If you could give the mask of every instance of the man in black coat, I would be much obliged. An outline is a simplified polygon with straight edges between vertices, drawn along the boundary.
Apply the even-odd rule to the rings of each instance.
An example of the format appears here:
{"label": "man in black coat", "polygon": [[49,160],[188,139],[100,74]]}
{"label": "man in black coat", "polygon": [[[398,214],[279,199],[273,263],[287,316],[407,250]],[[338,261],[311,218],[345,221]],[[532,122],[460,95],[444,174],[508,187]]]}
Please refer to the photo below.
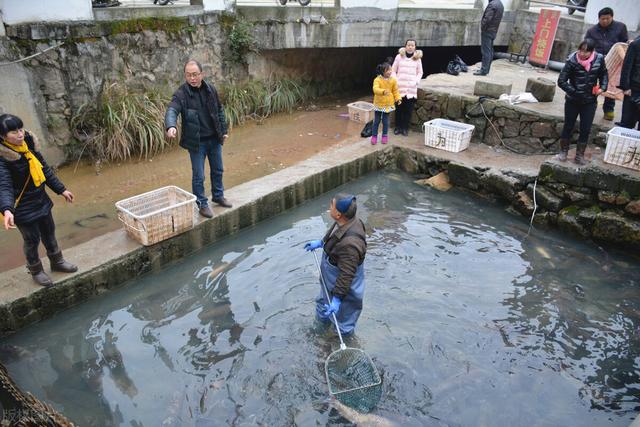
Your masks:
{"label": "man in black coat", "polygon": [[182,130],[180,146],[189,151],[192,169],[192,192],[196,196],[200,214],[210,219],[214,214],[208,204],[204,188],[204,176],[205,158],[209,161],[212,192],[212,201],[220,206],[227,207],[233,206],[224,198],[224,191],[222,179],[223,170],[222,153],[222,146],[228,137],[227,125],[223,108],[214,85],[205,81],[201,64],[194,60],[189,60],[185,65],[184,69],[186,82],[176,90],[165,114],[165,126],[168,138],[175,138],[177,133],[177,117],[181,114],[182,122]]}
{"label": "man in black coat", "polygon": [[622,119],[620,125],[627,128],[633,128],[638,122],[638,128],[640,131],[640,36],[629,45],[625,58],[622,69],[619,88],[623,90],[625,95],[622,110]]}
{"label": "man in black coat", "polygon": [[[601,54],[606,57],[611,48],[615,43],[628,41],[628,37],[627,28],[625,24],[621,22],[613,20],[613,9],[606,7],[599,11],[598,16],[598,23],[587,30],[585,35],[585,39],[592,39],[595,43],[595,48],[596,52]],[[604,119],[610,121],[614,119],[614,114],[615,100],[612,98],[605,98],[603,105]]]}
{"label": "man in black coat", "polygon": [[490,0],[484,11],[481,21],[481,43],[482,65],[480,69],[473,74],[476,75],[483,76],[489,73],[494,54],[493,49],[493,43],[496,37],[504,12],[504,7],[501,0]]}

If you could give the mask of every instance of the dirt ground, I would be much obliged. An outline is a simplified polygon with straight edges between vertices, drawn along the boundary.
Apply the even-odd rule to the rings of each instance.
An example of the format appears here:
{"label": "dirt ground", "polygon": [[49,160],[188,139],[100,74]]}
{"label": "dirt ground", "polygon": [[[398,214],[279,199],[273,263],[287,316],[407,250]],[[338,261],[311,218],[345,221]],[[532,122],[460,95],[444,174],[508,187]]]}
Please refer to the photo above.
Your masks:
{"label": "dirt ground", "polygon": [[[63,249],[73,246],[120,227],[114,202],[148,191],[168,185],[175,185],[191,192],[191,172],[188,153],[178,146],[168,151],[146,160],[135,159],[125,163],[96,165],[90,164],[71,164],[58,170],[58,175],[68,188],[77,198],[73,204],[66,204],[63,199],[48,191],[55,204],[53,212],[56,223],[58,240]],[[233,129],[223,149],[224,175],[224,186],[228,188],[269,174],[299,162],[360,133],[362,126],[345,118],[346,104],[354,99],[321,100],[318,109],[313,108],[289,114],[281,114],[267,119],[260,124],[253,121]],[[24,264],[21,235],[18,230],[6,231],[0,232],[0,244],[5,255],[0,258],[0,271],[6,271]],[[210,183],[208,175],[205,182],[206,193],[210,196]]]}

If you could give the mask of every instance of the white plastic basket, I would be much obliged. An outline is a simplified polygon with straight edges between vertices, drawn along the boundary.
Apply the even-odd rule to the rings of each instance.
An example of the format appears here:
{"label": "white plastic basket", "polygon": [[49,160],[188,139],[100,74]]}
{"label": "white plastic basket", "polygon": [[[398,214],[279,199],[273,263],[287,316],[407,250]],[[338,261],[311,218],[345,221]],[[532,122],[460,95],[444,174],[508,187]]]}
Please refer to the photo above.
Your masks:
{"label": "white plastic basket", "polygon": [[347,104],[349,113],[349,119],[353,121],[363,123],[367,123],[373,120],[374,116],[374,106],[372,103],[361,101],[351,103]]}
{"label": "white plastic basket", "polygon": [[607,140],[604,158],[604,162],[617,165],[636,170],[640,170],[640,131],[619,127],[615,127],[607,133]]}
{"label": "white plastic basket", "polygon": [[425,136],[425,145],[427,146],[452,152],[459,152],[468,148],[474,128],[474,125],[467,124],[439,118],[424,123],[423,125]]}
{"label": "white plastic basket", "polygon": [[196,197],[192,194],[175,186],[167,186],[119,201],[115,204],[118,216],[124,225],[125,229],[130,236],[145,246],[154,244],[193,228],[197,218]]}

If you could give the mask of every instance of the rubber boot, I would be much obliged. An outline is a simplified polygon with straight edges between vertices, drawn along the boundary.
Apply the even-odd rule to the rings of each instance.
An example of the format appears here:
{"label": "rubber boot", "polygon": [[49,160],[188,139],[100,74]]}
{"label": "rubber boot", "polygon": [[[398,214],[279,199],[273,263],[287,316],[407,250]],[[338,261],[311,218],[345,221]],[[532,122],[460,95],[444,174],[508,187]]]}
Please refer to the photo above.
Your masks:
{"label": "rubber boot", "polygon": [[576,154],[574,160],[575,164],[582,165],[588,164],[584,157],[586,149],[587,143],[579,142],[578,142],[576,150]]}
{"label": "rubber boot", "polygon": [[64,260],[61,250],[53,254],[48,254],[51,266],[52,271],[68,273],[72,273],[78,270],[77,266],[70,263]]}
{"label": "rubber boot", "polygon": [[27,268],[33,279],[37,284],[44,287],[48,287],[53,285],[53,281],[51,279],[44,271],[41,261],[39,261],[35,264],[28,264]]}
{"label": "rubber boot", "polygon": [[556,159],[562,162],[566,162],[570,145],[570,141],[567,139],[560,139],[560,151],[556,157]]}

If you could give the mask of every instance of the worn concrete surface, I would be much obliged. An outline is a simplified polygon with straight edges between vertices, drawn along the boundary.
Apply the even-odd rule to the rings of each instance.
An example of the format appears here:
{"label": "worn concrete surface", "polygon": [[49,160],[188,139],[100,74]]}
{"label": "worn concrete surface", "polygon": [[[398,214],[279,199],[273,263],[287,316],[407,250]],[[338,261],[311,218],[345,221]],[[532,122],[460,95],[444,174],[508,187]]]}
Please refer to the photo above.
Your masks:
{"label": "worn concrete surface", "polygon": [[[473,76],[473,66],[468,72],[455,76],[444,73],[431,75],[422,81],[419,87],[425,90],[447,92],[451,94],[473,96],[475,81],[492,81],[503,84],[512,84],[511,94],[514,95],[525,92],[527,79],[531,77],[542,77],[557,82],[559,72],[535,67],[528,64],[512,63],[505,59],[493,60],[489,76]],[[551,102],[517,104],[519,108],[530,111],[541,117],[564,118],[564,93],[560,88],[556,87],[555,99]],[[609,121],[604,120],[601,106],[605,98],[599,97],[599,106],[593,123],[609,130],[615,121],[619,121],[621,117],[621,102],[617,102],[614,121]]]}

